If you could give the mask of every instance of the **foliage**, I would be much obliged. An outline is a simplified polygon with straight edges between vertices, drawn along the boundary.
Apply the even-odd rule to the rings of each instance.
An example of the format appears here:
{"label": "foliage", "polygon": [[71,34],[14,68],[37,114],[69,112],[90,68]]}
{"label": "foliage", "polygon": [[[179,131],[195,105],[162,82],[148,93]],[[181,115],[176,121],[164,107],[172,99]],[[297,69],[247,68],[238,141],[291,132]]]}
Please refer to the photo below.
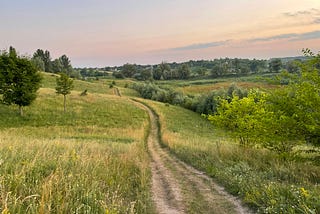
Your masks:
{"label": "foliage", "polygon": [[218,105],[218,101],[216,98],[220,96],[225,99],[231,99],[233,95],[241,96],[241,98],[247,96],[247,91],[242,89],[235,84],[231,84],[227,90],[228,91],[220,90],[216,91],[212,91],[208,93],[204,93],[199,95],[185,95],[179,91],[175,90],[171,87],[158,85],[154,83],[135,83],[130,85],[130,87],[138,92],[143,98],[181,106],[185,108],[196,112],[200,114],[215,114]]}
{"label": "foliage", "polygon": [[64,96],[64,112],[66,112],[66,95],[70,94],[73,87],[73,80],[66,74],[62,73],[59,75],[61,76],[56,78],[56,93]]}
{"label": "foliage", "polygon": [[264,129],[261,128],[265,121],[263,121],[264,117],[268,116],[265,110],[265,101],[264,94],[255,91],[251,91],[248,96],[241,99],[235,94],[230,102],[228,100],[220,98],[219,106],[215,115],[209,115],[208,118],[211,122],[220,127],[225,128],[234,134],[238,135],[241,145],[248,145],[256,143],[258,137],[262,137],[260,131]]}
{"label": "foliage", "polygon": [[179,158],[198,169],[204,171],[214,179],[224,186],[227,191],[243,199],[244,202],[258,213],[319,213],[320,187],[319,189],[320,169],[319,165],[315,160],[318,154],[302,153],[297,153],[294,159],[284,159],[276,153],[272,151],[260,148],[244,147],[234,143],[232,137],[217,128],[210,125],[205,119],[201,118],[198,114],[176,106],[172,106],[168,107],[160,103],[150,101],[146,101],[159,115],[160,119],[162,143],[174,154]]}
{"label": "foliage", "polygon": [[51,58],[50,53],[48,50],[44,51],[41,49],[37,49],[35,53],[33,55],[33,59],[42,60],[42,61],[44,65],[44,71],[47,72],[51,72],[52,70]]}
{"label": "foliage", "polygon": [[270,72],[278,72],[280,71],[282,67],[282,63],[281,59],[277,58],[276,59],[272,59],[269,63],[269,68]]}
{"label": "foliage", "polygon": [[121,72],[124,77],[133,77],[133,76],[136,72],[137,70],[136,65],[127,63],[128,64],[124,64],[122,68]]}
{"label": "foliage", "polygon": [[62,73],[59,75],[61,76],[56,78],[56,84],[57,84],[56,88],[56,92],[57,94],[61,94],[65,96],[66,95],[70,94],[73,87],[73,80],[67,75],[63,73]]}
{"label": "foliage", "polygon": [[319,105],[320,101],[320,82],[319,69],[317,65],[320,61],[319,54],[310,58],[310,60],[300,64],[300,74],[295,74],[283,73],[279,79],[287,78],[287,82],[288,86],[266,93],[261,93],[251,92],[248,96],[241,99],[237,96],[233,96],[231,100],[220,98],[220,104],[216,114],[209,115],[208,119],[218,126],[225,128],[231,131],[239,137],[241,143],[259,144],[269,149],[275,150],[281,153],[289,152],[298,144],[304,140],[309,143],[320,146],[320,109]]}
{"label": "foliage", "polygon": [[14,104],[18,105],[20,109],[20,114],[23,115],[22,107],[30,105],[37,97],[37,91],[40,87],[41,77],[37,70],[29,59],[23,57],[19,57],[16,52],[14,48],[11,47],[9,53],[4,52],[4,53],[0,55],[0,94],[2,94],[2,102],[9,105]]}
{"label": "foliage", "polygon": [[44,51],[41,49],[37,49],[35,53],[33,54],[32,61],[37,68],[39,70],[46,71],[44,72],[59,73],[64,73],[71,77],[80,79],[81,77],[80,72],[76,70],[73,69],[71,63],[70,59],[65,55],[53,60],[51,58],[50,53],[48,50]]}

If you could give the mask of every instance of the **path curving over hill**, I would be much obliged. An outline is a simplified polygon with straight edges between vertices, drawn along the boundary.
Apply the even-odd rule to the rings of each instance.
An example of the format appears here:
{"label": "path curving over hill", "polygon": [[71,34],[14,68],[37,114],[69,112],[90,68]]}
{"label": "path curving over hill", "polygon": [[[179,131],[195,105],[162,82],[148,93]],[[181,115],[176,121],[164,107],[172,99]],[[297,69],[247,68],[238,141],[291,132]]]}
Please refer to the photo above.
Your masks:
{"label": "path curving over hill", "polygon": [[152,194],[157,213],[163,214],[188,213],[217,213],[221,214],[226,213],[241,213],[239,214],[251,213],[248,209],[242,206],[238,199],[224,191],[224,188],[213,182],[211,178],[199,171],[179,160],[170,154],[168,149],[161,147],[159,135],[159,120],[156,114],[147,106],[139,102],[134,101],[135,104],[146,111],[149,115],[150,119],[150,132],[148,138],[148,148],[151,159],[152,181]]}

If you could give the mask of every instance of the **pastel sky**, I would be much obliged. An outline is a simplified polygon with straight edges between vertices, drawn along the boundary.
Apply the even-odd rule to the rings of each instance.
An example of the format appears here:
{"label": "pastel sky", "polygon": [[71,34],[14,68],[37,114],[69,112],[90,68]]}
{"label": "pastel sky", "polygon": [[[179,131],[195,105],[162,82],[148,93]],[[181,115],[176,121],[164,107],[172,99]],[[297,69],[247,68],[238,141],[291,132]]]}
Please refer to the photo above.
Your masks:
{"label": "pastel sky", "polygon": [[7,49],[10,45],[15,47],[21,54],[31,54],[38,48],[50,51],[53,58],[66,54],[71,60],[74,67],[98,67],[120,65],[125,63],[152,64],[160,63],[161,61],[176,62],[201,59],[209,59],[229,57],[250,58],[264,58],[301,55],[302,48],[309,48],[315,52],[320,51],[320,0],[116,0],[0,0],[0,49]]}

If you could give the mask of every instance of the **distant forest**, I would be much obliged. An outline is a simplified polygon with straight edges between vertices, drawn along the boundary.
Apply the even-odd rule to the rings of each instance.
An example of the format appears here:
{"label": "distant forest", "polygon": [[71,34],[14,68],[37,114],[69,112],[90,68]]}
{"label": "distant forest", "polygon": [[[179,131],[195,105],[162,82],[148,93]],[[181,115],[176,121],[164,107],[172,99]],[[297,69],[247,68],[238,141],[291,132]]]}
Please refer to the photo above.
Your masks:
{"label": "distant forest", "polygon": [[299,57],[273,58],[268,60],[229,58],[223,58],[211,60],[191,60],[187,62],[180,63],[172,62],[173,63],[164,62],[154,65],[146,65],[130,64],[128,63],[121,66],[98,68],[75,68],[76,73],[78,73],[83,77],[101,77],[113,75],[116,78],[133,78],[139,80],[165,80],[198,79],[207,78],[230,77],[242,76],[255,74],[278,73],[284,69],[291,73],[295,73],[299,71],[298,63],[305,60],[306,57],[301,56]]}
{"label": "distant forest", "polygon": [[284,70],[288,71],[290,73],[295,73],[299,72],[299,62],[306,60],[306,57],[302,56],[297,57],[275,58],[267,60],[250,59],[230,58],[223,58],[211,60],[191,60],[187,62],[180,63],[174,62],[170,63],[166,62],[161,62],[160,64],[150,65],[145,65],[131,64],[127,63],[121,66],[97,68],[73,68],[70,60],[65,54],[56,59],[52,59],[48,50],[44,50],[38,49],[33,55],[31,60],[38,70],[54,73],[64,73],[73,78],[81,79],[107,77],[113,77],[121,79],[126,78],[133,78],[137,80],[172,80],[195,79],[245,76],[255,74],[278,73]]}

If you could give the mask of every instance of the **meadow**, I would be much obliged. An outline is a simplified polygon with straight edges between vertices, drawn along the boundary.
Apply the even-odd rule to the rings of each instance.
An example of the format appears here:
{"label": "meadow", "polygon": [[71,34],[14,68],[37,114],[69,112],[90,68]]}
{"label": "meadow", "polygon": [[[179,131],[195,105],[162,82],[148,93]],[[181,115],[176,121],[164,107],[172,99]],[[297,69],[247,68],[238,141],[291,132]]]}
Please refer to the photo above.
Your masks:
{"label": "meadow", "polygon": [[249,90],[249,89],[258,88],[263,90],[267,90],[277,88],[278,86],[269,82],[271,81],[267,80],[275,75],[273,74],[265,74],[263,75],[254,75],[238,77],[225,77],[210,79],[188,80],[179,80],[161,81],[157,82],[158,85],[165,86],[173,88],[177,91],[181,92],[186,95],[192,95],[203,94],[219,90],[223,90],[227,89],[231,85],[235,85],[241,88]]}
{"label": "meadow", "polygon": [[213,127],[206,119],[202,118],[197,114],[188,110],[175,106],[152,101],[144,101],[158,113],[160,119],[162,140],[163,145],[169,148],[172,153],[185,162],[205,172],[222,185],[231,193],[239,197],[249,206],[259,213],[320,213],[320,188],[319,184],[320,176],[320,168],[318,157],[308,154],[302,152],[291,158],[284,158],[280,155],[268,150],[241,146],[226,132]]}
{"label": "meadow", "polygon": [[[67,96],[67,112],[63,114],[63,97],[56,94],[53,88],[55,80],[52,76],[44,75],[43,86],[39,91],[37,100],[30,106],[25,108],[25,115],[20,117],[15,106],[0,106],[1,121],[0,126],[0,213],[149,213],[153,212],[149,187],[150,182],[149,158],[146,148],[146,137],[149,129],[147,114],[126,100],[113,95],[113,91],[106,83],[89,83],[75,80],[75,87],[71,94]],[[79,95],[85,89],[89,90],[88,96]]]}
{"label": "meadow", "polygon": [[[25,108],[25,116],[19,116],[17,107],[0,105],[0,213],[154,213],[150,189],[151,172],[149,167],[150,161],[146,145],[146,137],[149,131],[148,115],[129,101],[127,97],[114,96],[114,87],[118,87],[124,96],[138,96],[137,92],[127,87],[133,80],[123,80],[101,79],[86,81],[75,80],[73,92],[67,96],[67,112],[63,114],[63,97],[55,93],[55,75],[43,74],[43,81],[36,100],[31,106]],[[320,165],[318,153],[310,154],[303,151],[304,147],[296,148],[295,155],[288,158],[266,149],[240,146],[230,134],[213,126],[210,122],[196,113],[177,106],[148,100],[140,99],[154,110],[160,119],[162,145],[168,148],[173,155],[209,175],[216,181],[225,187],[227,191],[241,198],[244,203],[259,213],[320,213]],[[225,89],[233,80],[213,82],[209,80],[198,81],[164,82],[159,84],[171,85],[177,89],[192,88],[183,93],[202,93],[220,86]],[[235,83],[248,87],[272,88],[274,86],[251,79],[242,79]],[[86,88],[89,93],[85,96],[79,96]]]}

